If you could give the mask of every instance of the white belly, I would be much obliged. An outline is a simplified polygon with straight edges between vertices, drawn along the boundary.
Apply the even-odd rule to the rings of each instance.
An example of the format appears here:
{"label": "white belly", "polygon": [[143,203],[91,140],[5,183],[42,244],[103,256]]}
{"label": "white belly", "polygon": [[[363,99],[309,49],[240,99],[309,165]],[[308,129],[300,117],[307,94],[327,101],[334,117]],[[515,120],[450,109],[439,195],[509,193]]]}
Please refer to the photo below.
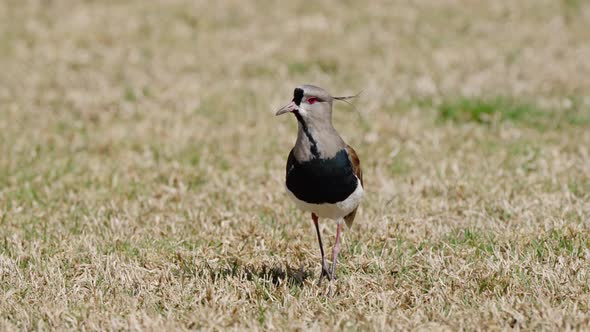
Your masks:
{"label": "white belly", "polygon": [[337,203],[328,203],[318,204],[308,203],[299,199],[287,188],[289,196],[301,210],[315,213],[319,217],[337,220],[342,218],[357,208],[361,201],[364,193],[362,186],[359,179],[357,187],[354,192],[349,195],[345,200]]}

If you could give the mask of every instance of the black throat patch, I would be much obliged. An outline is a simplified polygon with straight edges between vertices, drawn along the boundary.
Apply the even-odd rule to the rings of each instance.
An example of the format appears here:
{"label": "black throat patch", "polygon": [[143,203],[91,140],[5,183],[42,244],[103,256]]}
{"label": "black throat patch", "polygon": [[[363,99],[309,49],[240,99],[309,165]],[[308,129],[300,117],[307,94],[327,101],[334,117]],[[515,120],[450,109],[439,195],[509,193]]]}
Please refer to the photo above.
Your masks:
{"label": "black throat patch", "polygon": [[[301,115],[298,111],[294,111],[294,113],[310,143],[310,150],[312,154],[315,158],[319,158],[320,156],[318,149],[316,140],[312,136],[306,123]],[[294,93],[293,102],[298,106],[300,105],[304,94],[303,90],[299,88],[295,88]]]}
{"label": "black throat patch", "polygon": [[308,139],[310,143],[310,150],[312,154],[315,158],[319,158],[320,156],[316,141],[311,134],[307,125],[301,114],[297,111],[292,112],[294,113],[304,132]]}

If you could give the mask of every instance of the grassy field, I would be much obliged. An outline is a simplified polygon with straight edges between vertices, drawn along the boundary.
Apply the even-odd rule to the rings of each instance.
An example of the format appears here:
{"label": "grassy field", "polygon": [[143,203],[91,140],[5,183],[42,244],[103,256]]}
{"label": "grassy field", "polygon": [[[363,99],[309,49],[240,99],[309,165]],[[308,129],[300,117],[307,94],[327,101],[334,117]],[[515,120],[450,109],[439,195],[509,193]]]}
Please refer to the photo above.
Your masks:
{"label": "grassy field", "polygon": [[[391,326],[401,329],[438,330],[516,329],[533,330],[590,329],[590,3],[581,0],[463,1],[456,0],[384,1],[368,5],[358,1],[140,1],[0,0],[0,330],[74,329],[79,330],[242,329],[381,330]],[[352,228],[345,228],[338,274],[332,297],[326,297],[327,284],[319,287],[320,258],[311,217],[298,211],[283,191],[284,164],[297,132],[294,117],[275,117],[272,112],[290,100],[294,86],[304,83],[319,85],[340,96],[366,90],[354,103],[358,111],[343,103],[335,104],[335,126],[360,155],[365,174],[366,198]],[[322,220],[325,245],[332,246],[336,224]]]}

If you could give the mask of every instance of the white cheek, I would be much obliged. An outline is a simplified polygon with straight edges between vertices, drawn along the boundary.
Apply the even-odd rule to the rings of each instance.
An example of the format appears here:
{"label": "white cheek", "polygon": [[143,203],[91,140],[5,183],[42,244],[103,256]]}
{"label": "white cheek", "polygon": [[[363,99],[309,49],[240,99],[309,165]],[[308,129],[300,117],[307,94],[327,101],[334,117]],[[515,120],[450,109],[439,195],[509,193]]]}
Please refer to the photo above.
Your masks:
{"label": "white cheek", "polygon": [[304,117],[306,117],[308,113],[308,111],[301,105],[299,108],[299,114]]}

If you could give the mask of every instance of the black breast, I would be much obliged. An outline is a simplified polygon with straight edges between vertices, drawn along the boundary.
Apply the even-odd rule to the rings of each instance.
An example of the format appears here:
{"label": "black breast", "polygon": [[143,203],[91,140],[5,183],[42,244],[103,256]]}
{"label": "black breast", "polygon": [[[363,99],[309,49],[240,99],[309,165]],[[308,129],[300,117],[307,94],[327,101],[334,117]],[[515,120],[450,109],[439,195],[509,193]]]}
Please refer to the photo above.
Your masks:
{"label": "black breast", "polygon": [[289,190],[299,199],[309,203],[319,204],[326,203],[336,203],[345,200],[348,196],[354,192],[358,184],[358,180],[354,174],[351,162],[348,157],[347,153],[344,148],[332,158],[325,159],[315,158],[305,162],[298,162],[294,157],[292,151],[289,156],[287,167],[286,185]]}

